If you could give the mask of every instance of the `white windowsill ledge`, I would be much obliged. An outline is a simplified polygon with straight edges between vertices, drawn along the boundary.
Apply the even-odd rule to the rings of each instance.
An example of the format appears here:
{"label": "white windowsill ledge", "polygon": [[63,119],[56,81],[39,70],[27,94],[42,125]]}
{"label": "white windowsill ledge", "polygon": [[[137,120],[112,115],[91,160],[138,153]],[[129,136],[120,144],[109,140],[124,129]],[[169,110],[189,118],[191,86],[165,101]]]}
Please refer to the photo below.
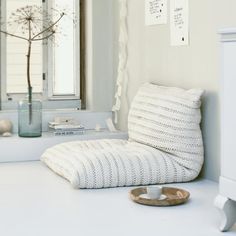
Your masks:
{"label": "white windowsill ledge", "polygon": [[[111,118],[112,116],[112,112],[108,111],[100,111],[102,112],[96,111],[85,110],[69,109],[54,109],[50,110],[44,109],[42,112],[42,126],[43,124],[42,130],[45,132],[49,131],[48,130],[48,123],[49,121],[53,121],[55,117],[71,117],[77,120],[87,129],[93,129],[97,126],[95,125],[98,124],[103,128],[107,128],[106,123],[106,119]],[[7,119],[11,120],[13,124],[13,133],[17,133],[18,131],[18,114],[16,110],[5,110],[1,111],[0,112],[0,120]]]}
{"label": "white windowsill ledge", "polygon": [[52,133],[48,132],[43,133],[42,137],[36,138],[22,138],[17,135],[13,135],[12,137],[6,138],[0,137],[0,148],[1,152],[0,157],[0,162],[13,162],[32,161],[36,161],[40,159],[40,157],[46,149],[60,143],[79,140],[107,139],[127,139],[128,137],[127,133],[119,131],[115,132],[111,132],[107,130],[103,130],[97,133],[95,130],[86,130],[84,134],[80,135],[56,136]]}

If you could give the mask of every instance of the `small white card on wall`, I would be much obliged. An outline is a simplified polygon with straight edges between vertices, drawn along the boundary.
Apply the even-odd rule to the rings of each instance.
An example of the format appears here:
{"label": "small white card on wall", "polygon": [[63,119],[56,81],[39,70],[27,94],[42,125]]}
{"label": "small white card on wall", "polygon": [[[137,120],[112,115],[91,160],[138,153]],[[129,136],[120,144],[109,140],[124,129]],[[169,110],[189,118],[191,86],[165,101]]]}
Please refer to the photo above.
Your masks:
{"label": "small white card on wall", "polygon": [[167,24],[167,0],[145,0],[145,21],[146,25],[165,24]]}
{"label": "small white card on wall", "polygon": [[171,45],[174,46],[188,45],[189,43],[189,10],[188,1],[190,0],[171,0],[170,3],[170,27],[171,41]]}

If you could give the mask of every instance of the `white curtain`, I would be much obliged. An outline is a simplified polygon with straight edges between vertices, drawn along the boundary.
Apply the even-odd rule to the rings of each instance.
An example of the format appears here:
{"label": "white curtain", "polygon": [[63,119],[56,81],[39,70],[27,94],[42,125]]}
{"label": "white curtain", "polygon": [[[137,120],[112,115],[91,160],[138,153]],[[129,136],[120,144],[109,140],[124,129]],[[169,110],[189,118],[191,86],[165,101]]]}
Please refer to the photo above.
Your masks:
{"label": "white curtain", "polygon": [[119,58],[118,69],[116,87],[115,100],[115,104],[112,109],[114,113],[114,122],[117,123],[118,121],[118,111],[120,110],[121,104],[121,100],[122,90],[125,90],[124,86],[127,84],[128,78],[128,70],[127,66],[128,54],[127,48],[128,42],[128,37],[127,18],[128,8],[127,3],[128,5],[127,0],[119,0],[120,8],[119,27],[120,25],[119,34]]}

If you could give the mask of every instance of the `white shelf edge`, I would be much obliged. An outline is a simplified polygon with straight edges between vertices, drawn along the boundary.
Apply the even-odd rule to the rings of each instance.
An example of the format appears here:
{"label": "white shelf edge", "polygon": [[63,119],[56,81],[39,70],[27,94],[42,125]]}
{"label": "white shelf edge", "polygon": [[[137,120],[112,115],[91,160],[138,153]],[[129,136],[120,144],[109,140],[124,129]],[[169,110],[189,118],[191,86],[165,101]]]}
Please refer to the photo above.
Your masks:
{"label": "white shelf edge", "polygon": [[127,139],[128,137],[127,133],[119,131],[115,132],[110,132],[106,130],[105,131],[97,132],[92,130],[88,130],[84,133],[86,134],[78,135],[54,136],[53,133],[44,132],[42,137],[36,138],[22,138],[15,135],[11,137],[7,138],[0,138],[0,148],[1,152],[0,159],[0,163],[13,162],[36,161],[40,160],[40,157],[46,149],[51,147],[60,143],[81,140],[107,139]]}

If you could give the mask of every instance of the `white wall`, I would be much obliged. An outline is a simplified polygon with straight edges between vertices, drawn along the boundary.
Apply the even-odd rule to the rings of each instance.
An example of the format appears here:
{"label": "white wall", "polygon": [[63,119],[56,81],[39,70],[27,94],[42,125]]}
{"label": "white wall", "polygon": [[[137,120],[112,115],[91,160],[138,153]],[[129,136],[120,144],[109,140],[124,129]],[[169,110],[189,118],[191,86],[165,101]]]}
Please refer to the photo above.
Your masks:
{"label": "white wall", "polygon": [[87,16],[87,79],[87,109],[98,111],[109,111],[111,110],[114,91],[113,60],[113,21],[114,17],[112,13],[113,9],[113,1],[109,0],[86,0]]}
{"label": "white wall", "polygon": [[[204,176],[213,180],[218,180],[220,168],[220,146],[219,111],[219,92],[220,64],[220,58],[219,37],[217,34],[218,29],[224,27],[236,27],[236,13],[235,15],[236,4],[236,0],[189,0],[190,10],[190,46],[174,47],[170,47],[170,38],[169,25],[150,26],[146,27],[144,24],[144,0],[128,0],[129,10],[128,22],[129,32],[129,69],[128,102],[129,104],[141,84],[146,81],[151,81],[160,84],[170,86],[178,86],[186,88],[200,87],[206,90],[203,100],[202,112],[203,116],[202,126],[205,146],[205,159]],[[119,127],[124,130],[127,128],[127,120],[128,108],[125,97],[123,95],[122,108],[119,114],[120,120]],[[115,10],[118,11],[118,6]]]}

